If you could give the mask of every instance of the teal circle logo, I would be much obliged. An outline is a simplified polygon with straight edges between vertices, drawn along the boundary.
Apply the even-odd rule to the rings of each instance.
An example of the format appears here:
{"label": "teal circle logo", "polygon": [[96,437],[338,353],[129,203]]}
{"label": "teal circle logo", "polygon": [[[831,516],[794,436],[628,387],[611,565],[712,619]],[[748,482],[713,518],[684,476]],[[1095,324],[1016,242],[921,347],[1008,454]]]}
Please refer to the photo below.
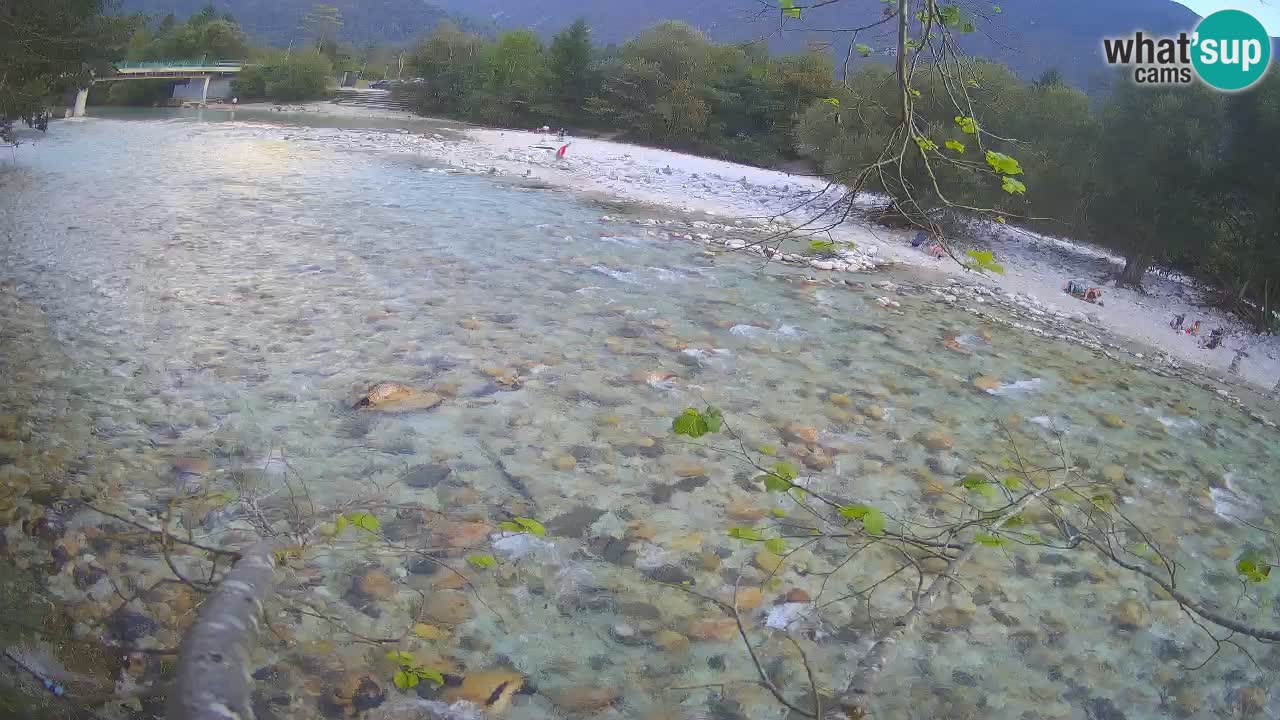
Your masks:
{"label": "teal circle logo", "polygon": [[1247,13],[1237,10],[1221,10],[1206,17],[1197,25],[1192,53],[1192,63],[1202,81],[1214,88],[1224,91],[1244,90],[1256,83],[1265,73],[1271,62],[1271,39],[1262,23]]}

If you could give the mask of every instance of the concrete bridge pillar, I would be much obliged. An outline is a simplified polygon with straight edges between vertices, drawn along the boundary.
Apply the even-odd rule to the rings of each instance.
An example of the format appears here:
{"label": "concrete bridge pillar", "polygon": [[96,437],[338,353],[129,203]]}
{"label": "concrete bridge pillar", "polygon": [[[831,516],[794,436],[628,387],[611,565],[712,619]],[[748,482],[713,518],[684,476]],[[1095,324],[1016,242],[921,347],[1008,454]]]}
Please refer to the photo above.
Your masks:
{"label": "concrete bridge pillar", "polygon": [[205,75],[202,79],[201,104],[206,104],[207,102],[208,89],[210,84],[211,76]]}
{"label": "concrete bridge pillar", "polygon": [[89,92],[88,88],[78,89],[72,114],[73,117],[83,117],[86,113],[87,98]]}

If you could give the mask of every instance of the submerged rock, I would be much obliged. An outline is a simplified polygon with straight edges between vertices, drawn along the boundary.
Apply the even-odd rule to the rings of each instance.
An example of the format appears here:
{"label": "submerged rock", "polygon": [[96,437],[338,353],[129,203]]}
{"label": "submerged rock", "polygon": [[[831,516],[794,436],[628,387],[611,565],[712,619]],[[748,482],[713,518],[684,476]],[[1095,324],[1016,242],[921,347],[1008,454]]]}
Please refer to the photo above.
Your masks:
{"label": "submerged rock", "polygon": [[391,382],[381,382],[374,385],[354,404],[354,408],[386,412],[400,412],[430,409],[441,403],[443,398],[435,393],[416,389],[402,384]]}
{"label": "submerged rock", "polygon": [[1112,609],[1111,619],[1113,624],[1122,629],[1134,630],[1143,628],[1150,624],[1150,614],[1145,606],[1137,600],[1129,599],[1117,603]]}
{"label": "submerged rock", "polygon": [[497,715],[509,710],[514,695],[524,687],[525,679],[522,674],[508,671],[491,671],[485,672],[470,673],[458,681],[449,677],[450,682],[441,690],[440,697],[446,702],[468,701],[484,709],[487,714]]}
{"label": "submerged rock", "polygon": [[446,465],[435,463],[413,466],[402,478],[402,482],[412,488],[434,488],[450,476],[452,469]]}

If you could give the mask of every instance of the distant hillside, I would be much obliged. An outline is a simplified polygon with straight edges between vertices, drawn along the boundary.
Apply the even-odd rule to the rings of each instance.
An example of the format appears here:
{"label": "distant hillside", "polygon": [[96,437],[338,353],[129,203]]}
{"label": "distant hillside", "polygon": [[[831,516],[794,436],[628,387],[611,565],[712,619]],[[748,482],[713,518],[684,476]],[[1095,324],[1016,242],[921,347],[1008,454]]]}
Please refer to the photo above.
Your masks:
{"label": "distant hillside", "polygon": [[[846,28],[864,25],[880,16],[885,6],[880,0],[845,0],[807,12],[801,21],[788,20],[786,33],[778,33],[778,14],[770,0],[646,0],[637,3],[614,0],[434,0],[441,8],[493,21],[500,27],[530,27],[547,37],[582,15],[591,25],[597,43],[619,42],[664,19],[684,20],[719,41],[737,41],[768,36],[774,50],[795,51],[811,43],[827,43],[840,37],[818,31],[824,28]],[[1051,2],[1044,0],[997,0],[1003,12],[979,23],[979,30],[964,40],[970,52],[1000,60],[1028,79],[1056,66],[1070,82],[1083,87],[1104,68],[1101,59],[1101,37],[1142,29],[1169,34],[1193,27],[1198,18],[1193,12],[1171,0],[1076,0],[1072,2]],[[859,35],[859,43],[892,45],[888,24]]]}
{"label": "distant hillside", "polygon": [[[489,27],[486,23],[474,23],[423,0],[320,0],[325,4],[339,8],[344,25],[340,32],[340,38],[361,45],[370,42],[400,42],[410,40],[430,30],[443,20],[448,19],[472,28]],[[301,38],[300,21],[317,4],[317,0],[216,0],[212,3],[219,13],[229,11],[240,23],[245,32],[256,40],[283,47],[293,40]],[[140,12],[160,16],[172,13],[181,21],[209,4],[209,0],[122,0],[122,12]]]}

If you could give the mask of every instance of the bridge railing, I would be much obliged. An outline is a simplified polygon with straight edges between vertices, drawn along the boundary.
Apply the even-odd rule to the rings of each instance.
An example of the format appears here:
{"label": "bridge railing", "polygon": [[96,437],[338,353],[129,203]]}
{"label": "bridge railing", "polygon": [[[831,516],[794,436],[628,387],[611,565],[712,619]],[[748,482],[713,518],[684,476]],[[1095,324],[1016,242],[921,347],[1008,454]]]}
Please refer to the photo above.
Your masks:
{"label": "bridge railing", "polygon": [[203,58],[196,58],[148,61],[120,61],[113,64],[119,70],[130,69],[159,69],[177,67],[239,67],[244,64],[239,61],[213,61]]}

